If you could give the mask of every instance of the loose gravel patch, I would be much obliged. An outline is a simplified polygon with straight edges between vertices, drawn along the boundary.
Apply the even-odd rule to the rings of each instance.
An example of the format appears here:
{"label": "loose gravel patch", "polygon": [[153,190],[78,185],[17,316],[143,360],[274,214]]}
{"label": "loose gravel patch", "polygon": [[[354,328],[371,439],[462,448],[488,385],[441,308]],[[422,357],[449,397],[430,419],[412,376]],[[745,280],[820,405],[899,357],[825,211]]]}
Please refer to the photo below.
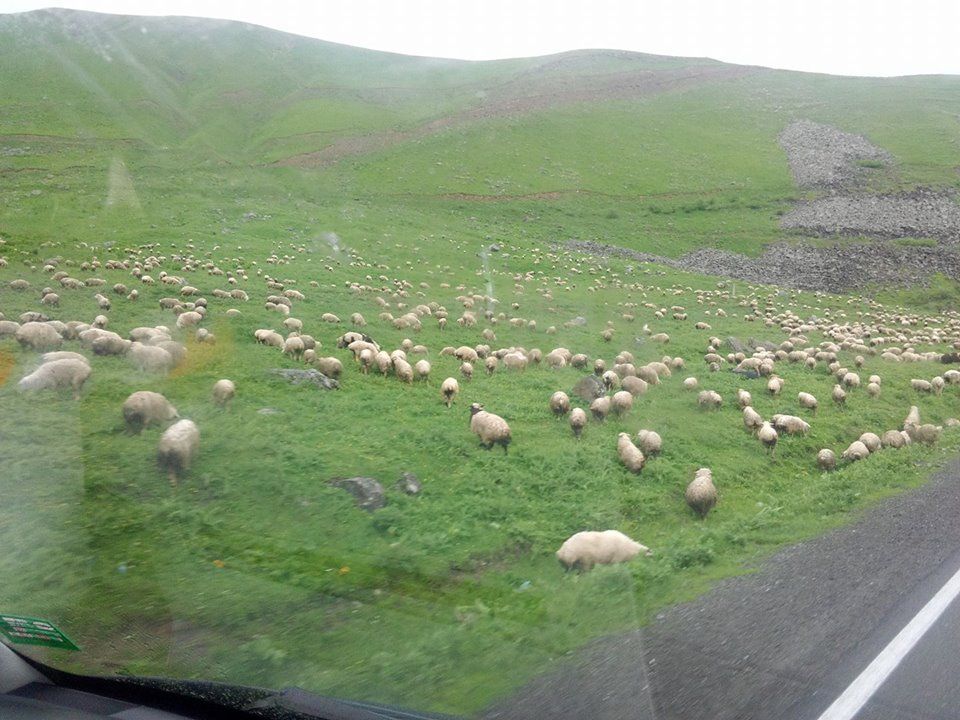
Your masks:
{"label": "loose gravel patch", "polygon": [[927,190],[889,196],[871,195],[833,195],[798,204],[780,220],[782,229],[800,230],[818,235],[862,235],[882,238],[929,237],[955,244],[960,240],[960,205],[952,194]]}
{"label": "loose gravel patch", "polygon": [[652,262],[703,274],[721,276],[761,284],[775,284],[796,289],[835,292],[860,289],[872,284],[887,286],[906,287],[925,284],[932,274],[940,273],[960,281],[960,254],[947,247],[901,247],[882,242],[848,243],[824,247],[790,243],[778,243],[768,246],[758,258],[711,248],[702,248],[686,254],[678,259],[637,252],[625,248],[588,241],[571,241],[565,246],[569,249],[601,257],[615,257],[643,262]]}
{"label": "loose gravel patch", "polygon": [[867,162],[886,166],[893,162],[892,157],[884,150],[872,144],[863,136],[845,132],[834,127],[806,120],[798,120],[787,126],[781,133],[778,139],[787,156],[791,171],[798,186],[807,189],[848,189],[862,184],[867,169],[860,163]]}

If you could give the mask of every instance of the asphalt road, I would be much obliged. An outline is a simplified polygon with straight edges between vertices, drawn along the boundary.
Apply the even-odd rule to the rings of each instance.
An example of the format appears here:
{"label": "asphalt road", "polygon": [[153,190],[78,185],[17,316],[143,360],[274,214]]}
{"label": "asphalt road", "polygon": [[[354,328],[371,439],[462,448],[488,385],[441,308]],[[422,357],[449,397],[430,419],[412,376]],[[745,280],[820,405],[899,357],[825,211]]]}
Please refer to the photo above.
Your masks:
{"label": "asphalt road", "polygon": [[[958,459],[923,487],[880,503],[850,525],[775,554],[756,573],[726,580],[698,600],[669,609],[646,629],[601,639],[483,714],[488,719],[578,718],[655,720],[816,720],[960,568],[960,463]],[[935,720],[960,718],[960,598],[943,613],[856,716],[857,720]]]}

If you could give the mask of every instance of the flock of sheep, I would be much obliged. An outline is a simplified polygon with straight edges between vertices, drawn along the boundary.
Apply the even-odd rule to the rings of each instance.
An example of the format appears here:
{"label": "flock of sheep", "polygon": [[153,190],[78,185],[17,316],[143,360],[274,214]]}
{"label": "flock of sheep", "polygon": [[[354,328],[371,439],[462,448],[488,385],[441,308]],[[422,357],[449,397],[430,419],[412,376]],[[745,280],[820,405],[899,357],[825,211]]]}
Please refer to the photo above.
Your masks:
{"label": "flock of sheep", "polygon": [[[836,379],[830,401],[841,407],[853,391],[878,399],[885,384],[877,373],[862,384],[859,372],[868,357],[891,363],[960,361],[960,316],[948,313],[933,319],[875,307],[870,317],[851,322],[829,314],[805,319],[756,292],[740,300],[722,286],[712,291],[627,284],[613,272],[590,286],[627,288],[645,298],[654,293],[687,297],[687,304],[667,306],[649,301],[621,301],[619,320],[628,325],[641,313],[650,317],[637,336],[647,346],[668,346],[670,333],[652,331],[650,324],[687,323],[704,334],[702,366],[707,376],[727,369],[752,380],[762,379],[769,394],[782,394],[787,384],[777,368],[794,364],[829,373]],[[348,291],[358,299],[369,296],[379,311],[377,322],[401,331],[419,332],[428,321],[444,332],[451,320],[464,330],[480,327],[475,345],[445,346],[435,356],[456,360],[461,380],[449,375],[440,384],[440,399],[449,409],[457,400],[461,381],[469,382],[478,368],[487,374],[573,367],[592,380],[578,396],[586,407],[578,407],[565,389],[546,397],[544,413],[567,418],[575,440],[581,437],[590,423],[628,416],[640,398],[689,365],[685,358],[668,356],[641,365],[630,350],[619,350],[611,363],[560,346],[547,351],[517,346],[495,347],[497,327],[504,325],[537,333],[537,321],[517,316],[518,303],[497,312],[497,299],[459,287],[457,314],[426,298],[429,285],[366,275],[366,282],[348,282]],[[239,288],[211,290],[211,301],[185,279],[158,269],[175,262],[183,273],[204,271],[233,285],[251,282],[244,266],[228,271],[192,255],[169,258],[153,255],[117,261],[83,263],[81,269],[123,271],[145,286],[162,284],[178,291],[159,300],[160,309],[171,314],[174,326],[133,327],[123,335],[108,329],[111,300],[97,291],[92,297],[97,313],[92,321],[56,321],[37,309],[22,313],[16,321],[0,315],[0,340],[13,337],[24,349],[40,353],[40,363],[18,381],[20,391],[63,389],[78,397],[93,371],[86,349],[95,356],[121,356],[143,374],[167,373],[187,356],[189,344],[217,342],[204,324],[212,302],[248,302],[251,294]],[[348,317],[354,329],[340,334],[334,344],[344,355],[322,354],[322,343],[304,331],[307,322],[290,314],[307,296],[258,267],[255,271],[265,285],[264,309],[278,314],[283,332],[268,326],[254,331],[252,341],[338,380],[355,371],[357,379],[374,372],[408,384],[428,382],[433,370],[427,346],[405,339],[391,352],[379,346],[360,311]],[[200,449],[200,430],[158,393],[146,389],[131,394],[120,409],[127,429],[136,433],[148,425],[170,423],[161,436],[156,454],[158,466],[175,485],[189,470]],[[765,420],[754,408],[752,394],[741,388],[731,400],[740,410],[743,426],[773,457],[781,437],[808,433],[821,403],[812,392],[798,390],[797,402],[808,418],[777,413]],[[563,543],[556,556],[565,567],[587,570],[595,565],[623,562],[650,550],[620,532],[579,532]],[[943,428],[920,421],[919,408],[913,405],[901,427],[863,433],[839,454],[841,460],[858,461],[883,448],[900,448],[913,442],[936,443]],[[723,340],[710,334],[710,319],[728,317],[720,303],[742,307],[743,320],[787,336],[783,341],[722,352]],[[650,458],[664,454],[664,438],[648,427],[634,435],[618,433],[615,452],[628,473],[640,474]],[[508,421],[478,403],[471,403],[469,427],[486,450],[498,445],[506,455],[513,438]],[[686,503],[699,518],[706,518],[719,499],[711,468],[699,468],[685,490]],[[726,399],[717,390],[701,389],[702,379],[690,374],[680,386],[691,393],[691,404],[708,413],[723,408]],[[74,279],[53,257],[42,268],[64,291],[81,292],[107,284],[102,278]],[[951,369],[930,379],[914,378],[909,385],[917,393],[942,394],[948,386],[960,384],[960,371]],[[236,387],[224,378],[212,387],[212,401],[223,408],[234,398]],[[48,286],[35,296],[44,309],[59,307],[61,295]],[[838,462],[834,450],[823,447],[814,460],[821,470],[832,470]],[[139,302],[139,291],[116,282],[112,292],[129,303]],[[305,312],[320,324],[343,325],[337,314]],[[612,319],[598,332],[602,342],[612,343],[618,332]],[[33,292],[28,280],[18,279],[6,284],[12,291]],[[520,293],[534,274],[514,275],[515,289]],[[923,345],[945,347],[945,352],[916,352]],[[224,317],[241,317],[241,311],[233,307],[222,310]],[[545,284],[538,291],[546,302],[554,300]],[[283,265],[291,259],[272,255],[267,262]],[[840,362],[845,353],[853,356],[853,369]],[[826,339],[814,345],[807,337],[816,332]],[[555,335],[557,327],[549,324],[540,334]],[[68,342],[76,343],[76,350],[61,349]],[[703,319],[690,322],[693,311]],[[944,425],[960,424],[951,417]]]}

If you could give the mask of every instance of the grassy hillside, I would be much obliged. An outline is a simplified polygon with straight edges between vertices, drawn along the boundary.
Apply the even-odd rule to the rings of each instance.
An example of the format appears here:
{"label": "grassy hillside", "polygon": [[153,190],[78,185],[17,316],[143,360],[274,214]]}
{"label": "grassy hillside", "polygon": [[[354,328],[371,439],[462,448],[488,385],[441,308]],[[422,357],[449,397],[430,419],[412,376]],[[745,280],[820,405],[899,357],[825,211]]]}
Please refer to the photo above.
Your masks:
{"label": "grassy hillside", "polygon": [[[750,286],[632,261],[601,261],[562,250],[568,239],[593,240],[673,257],[706,246],[753,254],[780,238],[777,219],[798,196],[776,136],[793,118],[807,118],[866,135],[895,156],[895,169],[873,174],[871,190],[957,186],[960,81],[955,78],[849,79],[739,68],[709,61],[598,51],[488,63],[411,58],[349,48],[224,21],[114,17],[57,11],[0,17],[0,309],[7,319],[38,309],[61,321],[96,317],[95,288],[60,290],[45,262],[78,278],[102,277],[110,296],[109,327],[124,335],[137,325],[176,325],[157,302],[180,288],[140,283],[128,269],[106,269],[105,262],[161,260],[151,274],[181,275],[208,299],[213,346],[173,329],[189,350],[186,361],[167,375],[140,374],[125,358],[93,357],[93,375],[77,402],[65,394],[20,395],[15,384],[38,360],[9,336],[0,343],[0,609],[56,619],[84,650],[75,656],[46,655],[52,662],[83,671],[176,675],[309,690],[466,714],[477,712],[598,635],[643,624],[661,607],[701,593],[718,578],[749,570],[772,550],[837,525],[880,497],[915,486],[960,444],[956,430],[946,429],[940,446],[886,450],[827,474],[816,470],[817,449],[841,450],[863,432],[898,428],[912,403],[930,423],[960,415],[955,385],[939,396],[915,394],[908,381],[941,373],[940,363],[892,363],[870,354],[860,374],[883,376],[880,399],[853,390],[845,409],[831,405],[832,374],[778,362],[788,386],[781,396],[702,361],[710,336],[783,341],[788,336],[768,314],[887,324],[886,311],[908,315],[918,351],[943,350],[955,324],[956,284],[944,278],[931,291],[878,289],[882,300]],[[496,332],[492,347],[566,348],[608,361],[626,349],[642,364],[670,354],[688,365],[642,396],[625,418],[590,424],[579,443],[546,406],[551,392],[571,389],[582,371],[531,366],[525,373],[476,371],[450,411],[439,402],[439,383],[460,367],[441,347],[479,344],[484,327]],[[264,307],[267,276],[305,293],[291,313],[346,369],[337,393],[290,386],[268,371],[302,365],[252,341],[255,328],[282,328],[283,317]],[[202,429],[201,457],[178,488],[171,488],[153,462],[162,427],[126,435],[119,410],[127,394],[144,389],[162,392]],[[388,351],[407,338],[428,347],[430,382],[404,386],[394,376],[364,375],[336,341],[352,311],[365,315],[369,333]],[[552,554],[571,533],[587,529],[620,528],[654,550],[651,559],[564,576]],[[733,393],[747,383],[760,413],[797,412],[811,421],[809,436],[782,438],[774,459],[743,429]],[[469,431],[468,405],[477,400],[507,419],[514,433],[509,454],[482,451]],[[634,477],[617,461],[616,437],[645,427],[661,432],[665,451]],[[694,518],[682,500],[685,485],[699,466],[712,467],[722,500],[705,522]],[[388,506],[368,514],[328,481],[357,475],[380,479]],[[380,318],[379,296],[395,316],[419,303],[437,302],[451,313],[446,330],[429,316],[418,334]],[[471,328],[457,325],[465,294],[485,294],[501,320]],[[724,395],[723,409],[702,412],[680,382],[689,375]],[[235,380],[239,395],[228,411],[212,407],[208,392],[220,376]],[[211,291],[231,287],[201,263],[232,273],[251,301],[220,300]],[[402,471],[423,481],[423,495],[409,498],[394,487]],[[822,400],[815,416],[796,407],[800,389]],[[41,287],[50,285],[62,296],[57,308],[39,305]],[[115,282],[139,289],[135,303],[108,291]],[[643,325],[671,334],[668,347],[650,342]],[[688,309],[687,321],[655,315],[674,304]],[[921,337],[923,328],[943,328],[944,343]],[[536,321],[536,329],[510,326],[510,316]],[[337,326],[320,322],[325,311],[345,319]],[[844,348],[839,360],[852,368],[856,352]],[[30,281],[29,291],[9,288],[15,277]]]}

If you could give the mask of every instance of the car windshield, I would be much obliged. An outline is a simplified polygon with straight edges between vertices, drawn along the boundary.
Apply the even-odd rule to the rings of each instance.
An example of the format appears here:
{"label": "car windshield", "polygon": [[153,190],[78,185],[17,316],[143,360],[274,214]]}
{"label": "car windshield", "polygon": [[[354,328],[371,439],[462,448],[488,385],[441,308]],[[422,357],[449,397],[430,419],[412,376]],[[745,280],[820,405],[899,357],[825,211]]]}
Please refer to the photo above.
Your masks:
{"label": "car windshield", "polygon": [[[527,6],[409,3],[410,24],[391,2],[330,7],[329,33],[317,9],[281,3],[274,18],[160,3],[107,15],[107,2],[58,11],[14,2],[0,21],[0,640],[28,656],[73,673],[206,680],[311,693],[464,717],[816,718],[844,693],[951,577],[960,537],[955,521],[960,373],[960,175],[960,68],[935,54],[953,22],[930,20],[927,65],[891,65],[890,51],[846,58],[788,37],[802,59],[791,65],[748,44],[715,60],[706,38],[662,47],[647,27],[636,42],[592,30],[644,25],[644,12],[623,4],[547,19],[542,38]],[[919,710],[908,678],[945,668],[918,638],[856,702]],[[685,2],[687,17],[651,9],[650,23],[710,30],[713,3]],[[810,30],[850,19],[799,18],[754,8],[769,20]],[[864,49],[897,25],[891,18],[856,36]],[[346,33],[344,20],[385,35]],[[946,594],[937,613],[955,613]]]}

